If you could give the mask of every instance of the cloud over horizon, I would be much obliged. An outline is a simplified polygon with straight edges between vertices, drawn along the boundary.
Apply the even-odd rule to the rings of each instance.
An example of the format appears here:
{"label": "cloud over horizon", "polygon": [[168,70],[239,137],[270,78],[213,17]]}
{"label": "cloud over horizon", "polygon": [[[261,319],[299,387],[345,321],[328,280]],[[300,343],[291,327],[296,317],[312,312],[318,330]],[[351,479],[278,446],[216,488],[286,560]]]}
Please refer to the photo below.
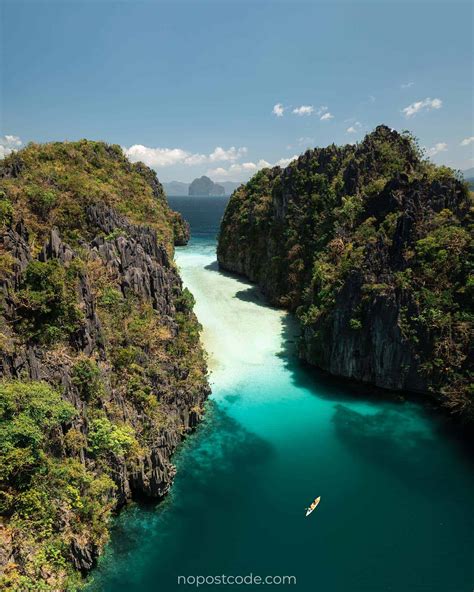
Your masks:
{"label": "cloud over horizon", "polygon": [[362,126],[360,122],[358,121],[356,121],[352,124],[354,125],[349,126],[346,130],[347,133],[352,134],[358,133],[361,129]]}
{"label": "cloud over horizon", "polygon": [[136,143],[128,148],[124,147],[122,149],[125,155],[133,162],[141,162],[155,169],[161,169],[178,165],[191,166],[207,164],[211,165],[217,163],[229,163],[229,167],[219,166],[207,169],[206,174],[216,181],[245,181],[260,169],[275,166],[285,167],[293,160],[299,156],[297,155],[280,159],[273,164],[264,159],[256,161],[237,162],[247,154],[247,148],[231,146],[228,150],[218,145],[210,154],[195,153],[179,148],[148,147]]}
{"label": "cloud over horizon", "polygon": [[4,158],[13,152],[19,149],[22,145],[22,141],[19,136],[11,135],[0,136],[0,159]]}
{"label": "cloud over horizon", "polygon": [[292,161],[298,157],[298,155],[293,155],[292,157],[282,158],[277,161],[273,164],[263,159],[256,162],[232,163],[229,168],[219,167],[213,169],[209,169],[205,174],[217,182],[224,181],[230,181],[245,182],[254,174],[263,168],[270,168],[274,166],[286,167]]}
{"label": "cloud over horizon", "polygon": [[257,163],[252,162],[236,163],[231,164],[229,168],[219,167],[213,169],[209,169],[205,174],[210,177],[215,181],[237,181],[246,180],[253,174],[262,168],[271,167],[271,163],[261,158]]}
{"label": "cloud over horizon", "polygon": [[429,157],[435,156],[441,152],[446,152],[448,147],[447,143],[443,142],[439,142],[430,148],[426,149],[426,155]]}
{"label": "cloud over horizon", "polygon": [[186,150],[179,148],[148,147],[140,144],[135,144],[128,148],[124,147],[122,148],[125,155],[133,162],[140,161],[153,168],[160,168],[182,164],[188,166],[192,166],[216,162],[234,162],[247,153],[247,147],[241,147],[237,148],[232,146],[227,150],[218,145],[210,154],[192,153]]}
{"label": "cloud over horizon", "polygon": [[428,97],[426,99],[419,101],[413,103],[401,110],[407,119],[411,117],[422,111],[436,110],[441,108],[443,103],[441,99],[438,98],[432,99]]}

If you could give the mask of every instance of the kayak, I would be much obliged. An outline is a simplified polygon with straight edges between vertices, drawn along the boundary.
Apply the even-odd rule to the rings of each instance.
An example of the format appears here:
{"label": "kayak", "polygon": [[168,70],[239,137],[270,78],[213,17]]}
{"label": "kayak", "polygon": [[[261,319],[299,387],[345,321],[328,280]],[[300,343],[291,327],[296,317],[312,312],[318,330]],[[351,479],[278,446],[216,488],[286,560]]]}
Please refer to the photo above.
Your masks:
{"label": "kayak", "polygon": [[316,498],[307,510],[306,513],[306,517],[310,515],[318,505],[320,501],[321,497],[320,496]]}

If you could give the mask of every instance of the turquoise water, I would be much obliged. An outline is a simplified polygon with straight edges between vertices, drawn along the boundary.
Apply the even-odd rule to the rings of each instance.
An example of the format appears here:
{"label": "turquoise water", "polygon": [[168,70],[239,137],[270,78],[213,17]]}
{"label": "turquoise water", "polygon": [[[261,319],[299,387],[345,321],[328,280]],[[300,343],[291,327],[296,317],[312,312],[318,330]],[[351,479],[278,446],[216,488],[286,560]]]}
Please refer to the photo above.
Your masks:
{"label": "turquoise water", "polygon": [[[189,246],[178,250],[177,259],[185,284],[194,292],[211,370],[212,395],[204,422],[180,449],[175,459],[179,471],[170,495],[159,507],[131,507],[117,518],[110,543],[88,591],[139,592],[195,589],[192,585],[178,585],[178,576],[221,575],[295,576],[297,583],[270,587],[315,592],[408,592],[415,591],[446,592],[471,591],[473,582],[473,478],[465,447],[455,439],[443,421],[410,402],[390,401],[364,387],[356,389],[323,377],[300,365],[294,354],[295,328],[287,314],[267,306],[254,285],[219,272],[215,263],[215,197],[207,218],[194,223],[194,238]],[[206,590],[260,589],[259,585],[203,585]],[[306,519],[304,509],[318,495],[322,498],[318,509]],[[193,225],[195,200],[182,205]]]}

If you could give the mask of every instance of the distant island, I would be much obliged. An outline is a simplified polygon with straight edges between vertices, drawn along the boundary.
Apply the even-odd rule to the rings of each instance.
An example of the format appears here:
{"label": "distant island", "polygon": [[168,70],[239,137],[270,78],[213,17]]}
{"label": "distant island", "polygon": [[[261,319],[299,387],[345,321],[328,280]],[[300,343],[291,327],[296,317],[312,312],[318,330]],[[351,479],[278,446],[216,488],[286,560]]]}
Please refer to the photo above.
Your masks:
{"label": "distant island", "polygon": [[[167,196],[184,196],[188,195],[193,196],[228,196],[232,194],[234,190],[238,188],[241,183],[229,181],[219,182],[218,184],[214,182],[207,176],[202,176],[201,178],[197,178],[191,183],[177,181],[165,182],[162,185]],[[203,179],[208,181],[203,182],[209,185],[208,180],[214,187],[208,191],[202,182]]]}
{"label": "distant island", "polygon": [[221,196],[225,195],[225,189],[223,186],[213,182],[209,177],[204,175],[199,178],[194,179],[190,185],[188,189],[188,196]]}
{"label": "distant island", "polygon": [[466,169],[462,171],[465,179],[467,180],[470,179],[474,179],[474,167],[470,167],[472,168]]}
{"label": "distant island", "polygon": [[474,189],[474,167],[472,167],[468,169],[463,171],[463,175],[466,182],[467,182],[470,189],[472,192]]}
{"label": "distant island", "polygon": [[172,182],[162,184],[165,192],[168,195],[177,196],[181,196],[188,195],[189,183],[187,183],[176,181],[170,181]]}

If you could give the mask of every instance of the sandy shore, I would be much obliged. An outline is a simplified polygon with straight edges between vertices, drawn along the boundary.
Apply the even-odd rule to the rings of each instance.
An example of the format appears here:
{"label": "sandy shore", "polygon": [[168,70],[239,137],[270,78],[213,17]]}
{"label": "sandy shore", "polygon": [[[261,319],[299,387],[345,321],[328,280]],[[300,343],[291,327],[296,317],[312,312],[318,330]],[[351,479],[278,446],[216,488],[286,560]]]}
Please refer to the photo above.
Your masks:
{"label": "sandy shore", "polygon": [[288,313],[266,306],[264,299],[255,286],[237,277],[219,272],[214,253],[199,252],[183,250],[177,250],[176,258],[184,283],[193,294],[196,300],[195,311],[203,327],[202,338],[207,353],[212,382],[216,381],[219,373],[219,384],[237,379],[239,374],[248,373],[254,370],[268,372],[271,366],[281,365],[280,359],[276,356],[284,346],[283,322]]}

